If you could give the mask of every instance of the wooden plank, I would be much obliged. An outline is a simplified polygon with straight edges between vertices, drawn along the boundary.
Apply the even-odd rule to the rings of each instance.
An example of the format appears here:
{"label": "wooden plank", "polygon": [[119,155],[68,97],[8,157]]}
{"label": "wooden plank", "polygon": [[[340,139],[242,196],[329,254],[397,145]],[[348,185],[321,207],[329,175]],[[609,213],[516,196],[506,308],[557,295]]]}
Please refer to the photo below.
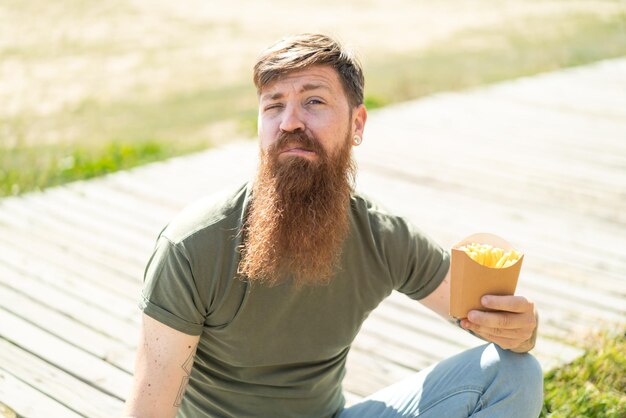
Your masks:
{"label": "wooden plank", "polygon": [[595,308],[612,312],[622,316],[626,321],[626,306],[624,303],[623,296],[598,291],[592,287],[588,286],[568,286],[566,282],[552,279],[543,275],[537,274],[533,271],[524,273],[524,284],[527,286],[542,292],[556,295],[583,306],[592,306]]}
{"label": "wooden plank", "polygon": [[[8,265],[16,264],[34,273],[43,271],[47,271],[60,277],[69,276],[75,279],[90,282],[105,289],[121,297],[136,298],[140,291],[141,285],[141,277],[127,278],[122,277],[116,271],[112,271],[108,266],[99,264],[81,257],[77,257],[61,248],[37,240],[33,240],[18,234],[9,234],[5,228],[0,227],[0,259]],[[7,257],[14,257],[8,261]],[[37,254],[36,258],[31,254]]]}
{"label": "wooden plank", "polygon": [[134,357],[136,346],[136,341],[120,341],[109,338],[97,330],[58,312],[48,306],[42,304],[37,300],[11,289],[0,283],[0,306],[15,315],[52,334],[56,335],[75,346],[103,360],[108,362],[129,373],[134,371]]}
{"label": "wooden plank", "polygon": [[455,325],[440,318],[429,318],[420,312],[412,315],[405,313],[392,303],[386,303],[378,308],[374,313],[381,322],[395,322],[399,326],[408,330],[412,330],[423,338],[426,344],[430,345],[430,340],[437,340],[438,344],[433,344],[433,347],[441,346],[446,347],[445,351],[453,352],[459,349],[464,349],[475,346],[479,343],[479,340]]}
{"label": "wooden plank", "polygon": [[376,391],[403,379],[415,373],[416,370],[406,368],[379,358],[361,350],[357,347],[353,347],[348,355],[347,362],[347,374],[342,386],[349,391],[363,397],[370,395]]}
{"label": "wooden plank", "polygon": [[77,243],[81,243],[80,247],[84,250],[88,249],[97,254],[109,263],[113,262],[122,269],[133,268],[145,262],[146,255],[150,250],[149,246],[138,251],[135,244],[126,237],[120,237],[115,233],[115,229],[89,221],[85,223],[80,221],[88,218],[88,215],[76,213],[70,214],[66,209],[47,204],[38,205],[37,200],[42,201],[41,199],[31,199],[25,198],[24,203],[18,210],[21,214],[19,218],[0,211],[0,220],[6,225],[21,229],[25,233],[30,232],[45,236],[47,241],[67,247],[78,247]]}
{"label": "wooden plank", "polygon": [[45,394],[33,388],[17,378],[5,370],[0,365],[0,400],[2,400],[21,417],[34,418],[82,418],[80,415],[50,398]]}
{"label": "wooden plank", "polygon": [[[423,349],[417,349],[411,345],[407,344],[399,345],[396,339],[391,339],[381,333],[372,332],[368,326],[366,320],[365,328],[359,333],[355,339],[352,347],[372,357],[378,358],[382,361],[409,369],[414,370],[419,370],[435,362],[439,359],[435,354],[429,353]],[[428,339],[423,339],[417,348],[424,347],[429,343]]]}
{"label": "wooden plank", "polygon": [[[409,151],[401,156],[396,155],[389,149],[379,149],[373,146],[368,150],[359,152],[359,159],[375,167],[388,167],[389,174],[403,171],[417,178],[425,177],[447,182],[452,185],[470,186],[472,190],[485,190],[487,196],[495,195],[501,197],[520,198],[515,194],[522,188],[534,195],[539,193],[544,196],[544,190],[563,191],[552,196],[547,195],[548,202],[555,200],[559,202],[568,197],[565,192],[609,198],[616,196],[620,189],[626,182],[624,173],[617,168],[592,166],[586,167],[574,158],[560,161],[548,160],[542,161],[541,151],[534,152],[525,157],[514,150],[508,152],[496,144],[490,146],[500,152],[486,150],[483,154],[480,149],[466,152],[462,149],[458,151],[466,158],[462,160],[451,158],[441,161],[440,153],[445,153],[445,149],[437,150],[424,150],[419,156]],[[455,144],[440,137],[431,138],[451,148]],[[466,173],[467,177],[459,177],[456,172]],[[576,162],[576,170],[572,171],[572,162]],[[485,138],[479,138],[480,142],[485,142]]]}
{"label": "wooden plank", "polygon": [[[64,372],[35,356],[0,338],[0,363],[3,369],[35,389],[53,399],[59,403],[83,416],[94,418],[108,418],[118,416],[122,413],[123,401],[103,393],[86,383]],[[56,416],[52,414],[47,416]]]}
{"label": "wooden plank", "polygon": [[[432,196],[430,203],[437,206],[448,202],[460,204],[471,202],[475,207],[483,201],[487,206],[482,211],[489,213],[490,208],[498,208],[499,212],[506,214],[516,214],[517,219],[524,219],[529,216],[559,220],[558,216],[567,216],[567,219],[588,219],[591,225],[580,225],[587,230],[596,227],[601,231],[606,230],[616,225],[613,221],[607,222],[600,219],[589,218],[590,213],[581,213],[575,209],[565,207],[565,203],[561,200],[552,205],[545,202],[537,203],[538,198],[543,199],[545,193],[538,194],[535,190],[527,190],[528,198],[522,194],[518,194],[519,190],[515,184],[505,186],[516,192],[507,198],[500,191],[505,185],[501,187],[479,187],[469,184],[453,184],[441,179],[437,180],[415,174],[413,169],[391,169],[386,166],[378,164],[371,166],[365,161],[365,170],[361,172],[361,179],[365,178],[368,189],[375,193],[379,182],[372,177],[385,178],[389,184],[388,176],[396,176],[395,182],[399,182],[395,188],[399,190],[414,189],[416,193],[407,196]],[[604,218],[613,216],[614,208],[608,208],[601,211],[592,208],[592,213],[596,213]],[[469,176],[468,183],[480,177]],[[439,189],[433,190],[432,185],[436,185]],[[431,182],[431,187],[423,183]],[[617,241],[624,239],[616,236]],[[401,159],[396,163],[402,163]],[[424,176],[429,175],[425,171]],[[595,204],[595,200],[590,202]],[[468,173],[459,173],[465,175]]]}
{"label": "wooden plank", "polygon": [[99,205],[86,205],[87,199],[81,199],[74,193],[60,194],[56,193],[46,193],[35,198],[26,198],[22,200],[23,205],[29,206],[35,215],[46,216],[61,224],[79,227],[97,234],[102,237],[135,252],[137,248],[150,248],[154,240],[152,236],[154,230],[147,228],[137,228],[143,225],[136,219],[131,222],[124,216],[113,216],[117,213],[110,209],[105,210]]}
{"label": "wooden plank", "polygon": [[[602,175],[607,171],[613,171],[622,179],[624,174],[616,170],[617,166],[598,164],[598,161],[624,162],[626,146],[620,139],[624,130],[624,123],[614,122],[599,125],[578,115],[564,114],[547,115],[540,111],[507,104],[494,103],[486,98],[481,97],[470,100],[464,99],[455,104],[445,103],[438,109],[431,109],[428,119],[417,121],[414,109],[405,109],[406,117],[398,124],[398,115],[390,114],[387,121],[376,120],[371,127],[368,122],[368,133],[374,130],[374,136],[382,136],[383,132],[387,134],[384,142],[374,140],[366,142],[356,151],[357,155],[379,152],[394,155],[396,149],[401,149],[417,161],[429,165],[433,163],[462,165],[483,161],[490,163],[485,168],[497,167],[508,162],[515,165],[525,162],[560,177],[577,173],[579,167],[563,166],[568,160],[583,159],[583,168],[595,168],[601,170],[593,176]],[[441,118],[443,113],[451,114],[456,110],[465,110],[462,115],[455,116],[454,124],[435,120]],[[567,170],[562,172],[553,168],[554,162]],[[416,142],[417,146],[407,146],[408,141]],[[456,153],[449,152],[450,146],[454,146]],[[593,143],[587,140],[592,134],[594,138]],[[433,161],[428,156],[438,157]],[[436,173],[445,176],[446,172]],[[534,174],[530,170],[527,175]]]}
{"label": "wooden plank", "polygon": [[[136,170],[132,170],[128,172],[123,172],[113,173],[94,180],[72,183],[67,186],[70,190],[88,199],[101,203],[106,206],[112,206],[118,209],[122,209],[132,213],[137,211],[135,203],[140,203],[148,204],[156,207],[155,212],[144,213],[148,219],[157,220],[167,213],[174,213],[186,204],[187,202],[181,199],[175,194],[166,194],[160,187],[159,183],[149,184],[143,184],[131,193],[124,190],[119,190],[111,184],[111,178],[124,178],[132,173],[133,179],[144,170],[157,170],[161,163],[156,162]],[[133,204],[128,204],[129,197],[133,202]]]}
{"label": "wooden plank", "polygon": [[438,338],[444,342],[458,348],[467,348],[477,345],[477,339],[468,333],[435,314],[417,302],[398,292],[393,292],[391,296],[381,304],[374,313],[388,320],[397,322],[401,326],[418,331],[434,338]]}
{"label": "wooden plank", "polygon": [[158,186],[159,182],[151,183],[139,180],[133,173],[127,172],[120,172],[103,179],[104,181],[98,185],[106,189],[111,193],[121,194],[125,196],[130,195],[149,204],[157,206],[175,213],[190,202],[173,194],[167,194]]}
{"label": "wooden plank", "polygon": [[67,187],[73,192],[88,200],[96,203],[113,211],[127,214],[132,219],[140,219],[143,227],[152,231],[155,239],[157,233],[162,229],[166,222],[180,210],[184,204],[183,202],[172,202],[168,205],[159,204],[145,198],[135,190],[119,190],[117,183],[126,180],[129,175],[127,172],[120,172],[115,175],[105,177],[95,184],[89,183],[74,183]]}
{"label": "wooden plank", "polygon": [[[501,166],[506,168],[499,173],[506,176],[509,169],[519,170],[517,174],[533,176],[536,168],[554,175],[543,179],[549,182],[568,176],[575,176],[582,181],[587,179],[580,175],[580,169],[590,168],[585,174],[591,173],[592,177],[601,176],[610,184],[615,184],[614,180],[603,174],[611,170],[619,180],[624,178],[624,173],[620,171],[618,166],[592,164],[587,165],[568,166],[567,162],[572,160],[572,155],[589,157],[590,156],[624,162],[626,146],[620,139],[625,129],[624,124],[613,124],[612,129],[606,132],[597,132],[608,128],[603,124],[596,126],[577,115],[570,115],[554,127],[555,133],[547,135],[545,123],[551,123],[552,117],[536,111],[534,119],[520,120],[519,113],[529,109],[515,108],[504,114],[498,103],[483,103],[488,99],[480,98],[475,100],[462,100],[467,108],[453,124],[437,124],[433,122],[429,125],[409,126],[393,127],[394,135],[388,135],[384,143],[373,141],[365,143],[358,153],[377,154],[382,151],[400,158],[407,153],[421,166],[425,164],[461,165],[478,170]],[[419,147],[406,147],[408,138],[415,137],[429,139],[420,141]],[[406,151],[401,155],[395,155],[394,150],[400,148]],[[447,115],[460,106],[452,103],[453,109],[447,109]],[[575,135],[581,143],[572,143]],[[489,162],[485,167],[480,166],[481,161]],[[533,170],[522,171],[529,164]],[[454,146],[455,153],[446,152]],[[592,134],[595,142],[587,141]],[[446,171],[436,172],[445,176]],[[445,107],[450,107],[450,103],[444,103]],[[459,136],[465,140],[459,141]]]}
{"label": "wooden plank", "polygon": [[[115,339],[122,343],[137,340],[137,325],[129,320],[124,321],[111,315],[107,312],[91,304],[87,301],[80,300],[68,295],[62,290],[28,277],[6,268],[3,264],[0,264],[0,284],[28,296],[42,304],[92,328],[103,334]],[[8,335],[1,332],[0,335]],[[5,328],[1,325],[0,330]]]}
{"label": "wooden plank", "polygon": [[605,294],[611,294],[619,297],[623,299],[626,295],[623,282],[618,275],[611,275],[610,280],[605,276],[599,276],[597,272],[587,268],[575,267],[567,264],[542,260],[532,263],[532,269],[539,274],[546,276],[565,286],[574,286],[583,289],[593,288],[601,291]]}
{"label": "wooden plank", "polygon": [[[367,130],[368,138],[384,138],[384,142],[367,141],[360,147],[359,152],[379,145],[404,146],[400,149],[412,152],[419,148],[432,155],[434,150],[440,150],[447,144],[453,144],[463,151],[465,146],[476,146],[485,149],[485,140],[500,141],[485,154],[497,153],[501,146],[508,152],[517,151],[524,155],[532,152],[539,147],[560,150],[577,149],[598,156],[609,150],[623,150],[626,145],[622,143],[625,121],[599,119],[556,110],[548,110],[491,100],[486,95],[469,97],[452,93],[416,102],[392,106],[376,113],[376,117],[368,120]],[[437,159],[444,162],[462,159],[465,153],[436,153],[446,159]],[[409,140],[418,142],[418,147],[411,146]],[[588,137],[594,137],[594,142],[589,141]]]}
{"label": "wooden plank", "polygon": [[552,73],[541,77],[527,79],[508,84],[503,88],[491,90],[493,94],[506,99],[534,107],[563,109],[588,115],[595,115],[608,118],[626,118],[626,101],[623,95],[614,89],[598,87],[602,84],[590,85],[588,79],[586,84],[575,81],[580,78],[580,74],[560,74],[555,77]]}
{"label": "wooden plank", "polygon": [[54,251],[67,253],[73,258],[82,258],[103,268],[111,271],[123,278],[133,281],[138,279],[143,276],[143,267],[137,263],[119,261],[115,255],[101,252],[81,241],[76,241],[68,238],[68,236],[63,234],[48,234],[36,228],[30,228],[23,219],[17,220],[15,218],[7,217],[5,213],[0,212],[0,226],[7,235],[9,241],[14,240],[23,240],[45,244],[47,249]]}
{"label": "wooden plank", "polygon": [[0,307],[0,334],[3,338],[48,362],[79,379],[88,383],[101,391],[122,401],[129,392],[131,384],[131,375],[104,361],[39,328],[7,311]]}
{"label": "wooden plank", "polygon": [[[610,222],[623,222],[625,217],[621,211],[626,205],[616,192],[621,189],[617,186],[612,189],[603,191],[594,186],[573,188],[560,184],[549,185],[547,180],[541,183],[539,179],[534,183],[508,180],[498,172],[490,173],[480,173],[475,169],[468,169],[458,173],[448,165],[438,165],[438,167],[429,167],[429,164],[421,164],[407,155],[403,157],[388,156],[385,160],[381,154],[368,158],[364,154],[359,161],[359,165],[370,171],[374,171],[386,177],[393,177],[413,183],[438,183],[461,197],[470,196],[479,196],[484,199],[530,208],[557,207],[564,213],[592,214],[600,219]],[[456,175],[439,176],[436,180],[432,174],[443,168],[448,168],[448,172]],[[613,206],[606,207],[599,204],[602,200],[609,203]]]}
{"label": "wooden plank", "polygon": [[2,248],[0,255],[0,263],[20,276],[25,276],[47,284],[77,299],[98,307],[113,316],[125,320],[135,316],[136,306],[140,290],[139,283],[135,288],[133,293],[125,297],[118,295],[91,281],[81,279],[61,270],[57,270],[40,261],[34,262],[25,259],[28,255],[21,254],[12,248]]}
{"label": "wooden plank", "polygon": [[[624,118],[609,117],[591,112],[585,114],[573,109],[533,106],[498,97],[497,89],[486,89],[481,91],[475,91],[470,94],[443,94],[438,97],[397,107],[388,107],[383,121],[392,127],[398,126],[388,122],[397,121],[408,122],[412,121],[420,127],[445,127],[452,130],[465,127],[475,132],[477,127],[494,126],[489,132],[498,132],[505,133],[507,139],[521,140],[520,132],[526,134],[530,133],[537,137],[548,136],[553,144],[580,146],[593,149],[589,141],[585,141],[583,135],[593,134],[593,127],[597,128],[598,137],[593,139],[600,145],[615,144],[613,139],[618,138],[623,131]],[[449,123],[452,117],[455,123]],[[368,120],[368,130],[370,125]]]}

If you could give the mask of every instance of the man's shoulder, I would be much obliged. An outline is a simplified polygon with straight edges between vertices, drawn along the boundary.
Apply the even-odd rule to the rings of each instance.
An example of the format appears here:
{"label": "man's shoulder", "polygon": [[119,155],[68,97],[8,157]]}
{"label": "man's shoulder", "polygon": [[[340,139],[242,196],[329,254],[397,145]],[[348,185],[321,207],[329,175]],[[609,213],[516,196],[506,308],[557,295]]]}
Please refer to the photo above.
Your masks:
{"label": "man's shoulder", "polygon": [[210,232],[218,230],[238,230],[242,223],[243,215],[249,196],[249,185],[245,184],[234,191],[228,191],[210,195],[198,200],[186,207],[178,214],[172,220],[164,229],[161,234],[173,243],[179,243],[204,232]]}
{"label": "man's shoulder", "polygon": [[387,208],[386,206],[362,191],[357,191],[351,195],[351,202],[352,210],[361,216],[366,216],[371,219],[377,219],[382,221],[387,220],[393,220],[400,219],[404,220],[404,217]]}
{"label": "man's shoulder", "polygon": [[357,228],[361,229],[366,228],[371,235],[380,238],[387,237],[391,239],[406,239],[411,236],[415,237],[424,233],[415,225],[413,221],[403,214],[391,209],[362,191],[359,191],[352,194],[352,214],[356,221]]}

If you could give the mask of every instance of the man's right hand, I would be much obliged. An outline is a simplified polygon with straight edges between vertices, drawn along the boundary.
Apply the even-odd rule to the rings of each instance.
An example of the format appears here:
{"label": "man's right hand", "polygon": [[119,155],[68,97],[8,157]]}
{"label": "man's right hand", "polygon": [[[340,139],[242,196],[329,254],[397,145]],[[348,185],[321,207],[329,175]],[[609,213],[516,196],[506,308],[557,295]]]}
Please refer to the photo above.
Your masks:
{"label": "man's right hand", "polygon": [[191,371],[198,342],[200,336],[193,336],[183,333],[163,324],[148,316],[143,313],[140,336],[138,344],[132,389],[126,402],[123,415],[127,417],[142,418],[170,418],[175,416],[182,400]]}

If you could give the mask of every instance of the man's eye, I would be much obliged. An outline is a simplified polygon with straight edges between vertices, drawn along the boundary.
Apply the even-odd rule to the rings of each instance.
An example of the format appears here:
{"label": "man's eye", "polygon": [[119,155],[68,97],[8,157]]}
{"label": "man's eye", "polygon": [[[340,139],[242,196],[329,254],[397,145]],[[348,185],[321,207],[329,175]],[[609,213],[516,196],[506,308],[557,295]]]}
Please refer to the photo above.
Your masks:
{"label": "man's eye", "polygon": [[267,106],[266,106],[264,110],[266,111],[279,108],[283,106],[280,104],[272,104]]}
{"label": "man's eye", "polygon": [[323,104],[323,102],[321,100],[317,99],[310,99],[308,102],[308,104],[311,104],[315,105],[319,104]]}

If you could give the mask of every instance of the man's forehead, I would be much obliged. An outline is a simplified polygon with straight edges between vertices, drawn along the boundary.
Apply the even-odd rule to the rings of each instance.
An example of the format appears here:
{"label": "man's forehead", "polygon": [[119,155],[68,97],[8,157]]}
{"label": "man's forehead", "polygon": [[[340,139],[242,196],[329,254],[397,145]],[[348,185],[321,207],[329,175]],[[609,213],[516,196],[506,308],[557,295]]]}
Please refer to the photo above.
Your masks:
{"label": "man's forehead", "polygon": [[338,75],[333,68],[325,66],[315,66],[303,70],[295,71],[285,74],[263,88],[260,93],[260,100],[267,99],[278,95],[282,95],[288,91],[294,89],[299,93],[314,90],[326,90],[331,93],[340,92],[342,87],[341,86]]}

